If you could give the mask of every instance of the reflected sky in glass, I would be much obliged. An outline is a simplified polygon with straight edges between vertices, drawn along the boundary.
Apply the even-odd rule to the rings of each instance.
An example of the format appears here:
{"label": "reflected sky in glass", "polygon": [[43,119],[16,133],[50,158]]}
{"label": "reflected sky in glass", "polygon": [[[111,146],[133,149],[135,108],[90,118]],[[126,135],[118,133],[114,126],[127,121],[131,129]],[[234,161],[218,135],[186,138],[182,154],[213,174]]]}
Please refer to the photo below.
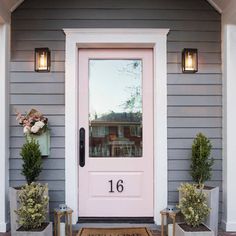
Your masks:
{"label": "reflected sky in glass", "polygon": [[142,113],[142,97],[141,90],[142,84],[142,60],[127,60],[107,59],[103,60],[97,59],[90,59],[89,62],[89,106],[90,120],[96,119],[114,112],[115,113]]}

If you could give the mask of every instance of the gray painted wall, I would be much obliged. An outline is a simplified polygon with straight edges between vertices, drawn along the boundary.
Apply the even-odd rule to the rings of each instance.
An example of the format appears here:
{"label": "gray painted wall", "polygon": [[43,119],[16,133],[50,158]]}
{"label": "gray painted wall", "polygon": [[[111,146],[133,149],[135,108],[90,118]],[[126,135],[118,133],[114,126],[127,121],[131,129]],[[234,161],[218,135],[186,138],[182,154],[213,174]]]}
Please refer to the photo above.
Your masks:
{"label": "gray painted wall", "polygon": [[[79,1],[73,0],[26,0],[12,15],[12,50],[10,83],[11,108],[10,169],[10,182],[12,186],[22,184],[24,179],[21,175],[21,160],[19,152],[24,140],[22,136],[22,128],[17,125],[14,112],[15,108],[23,112],[35,106],[49,118],[51,131],[51,157],[44,160],[44,169],[40,177],[40,182],[49,182],[50,194],[50,202],[51,210],[65,200],[65,159],[65,106],[64,88],[65,56],[65,36],[61,28],[105,27],[170,28],[170,32],[168,36],[168,178],[168,200],[170,204],[176,204],[178,197],[177,188],[182,181],[190,181],[189,170],[192,140],[196,133],[202,132],[211,138],[214,147],[212,155],[216,160],[213,169],[213,176],[210,184],[221,186],[222,176],[222,85],[221,70],[221,16],[204,0],[121,0],[117,1],[107,0],[83,0]],[[181,74],[181,50],[186,47],[199,48],[199,73],[193,74]],[[52,71],[48,73],[34,73],[34,51],[35,47],[49,47],[52,54]]]}

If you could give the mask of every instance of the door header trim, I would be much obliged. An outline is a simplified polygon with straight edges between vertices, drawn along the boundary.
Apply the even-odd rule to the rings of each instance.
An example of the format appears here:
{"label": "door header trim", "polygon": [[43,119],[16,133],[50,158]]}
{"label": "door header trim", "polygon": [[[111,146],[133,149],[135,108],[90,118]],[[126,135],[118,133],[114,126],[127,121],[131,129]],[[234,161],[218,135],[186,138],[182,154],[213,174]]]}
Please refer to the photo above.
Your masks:
{"label": "door header trim", "polygon": [[[140,35],[140,33],[146,34],[149,38],[151,34],[155,36],[160,35],[166,36],[168,34],[169,30],[170,29],[162,28],[164,29],[150,28],[78,28],[64,28],[63,31],[64,31],[66,35],[77,34],[85,34],[85,35],[90,33],[93,34],[112,34],[113,36],[116,34],[122,34],[122,35],[126,34],[130,35],[131,34],[135,34]],[[100,40],[96,40],[94,41],[98,41]]]}
{"label": "door header trim", "polygon": [[166,207],[167,203],[167,114],[167,35],[170,29],[145,29],[141,28],[125,29],[117,28],[119,29],[90,29],[64,29],[66,36],[65,87],[65,186],[66,204],[74,210],[73,219],[74,225],[79,217],[78,206],[78,152],[77,148],[78,140],[78,100],[77,86],[78,78],[78,48],[97,48],[101,47],[106,48],[153,48],[154,62],[154,219],[156,224],[161,224],[159,211]]}

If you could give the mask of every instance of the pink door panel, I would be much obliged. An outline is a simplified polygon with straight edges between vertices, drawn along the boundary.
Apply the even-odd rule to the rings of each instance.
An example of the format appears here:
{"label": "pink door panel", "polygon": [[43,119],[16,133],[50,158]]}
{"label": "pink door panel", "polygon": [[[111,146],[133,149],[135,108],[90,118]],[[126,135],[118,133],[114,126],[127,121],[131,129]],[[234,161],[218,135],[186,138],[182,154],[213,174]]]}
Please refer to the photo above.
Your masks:
{"label": "pink door panel", "polygon": [[154,186],[153,179],[153,54],[151,49],[81,49],[79,52],[79,72],[78,77],[79,83],[79,112],[78,117],[79,127],[85,128],[85,166],[79,166],[79,184],[78,188],[79,216],[84,217],[153,217],[153,190]]}

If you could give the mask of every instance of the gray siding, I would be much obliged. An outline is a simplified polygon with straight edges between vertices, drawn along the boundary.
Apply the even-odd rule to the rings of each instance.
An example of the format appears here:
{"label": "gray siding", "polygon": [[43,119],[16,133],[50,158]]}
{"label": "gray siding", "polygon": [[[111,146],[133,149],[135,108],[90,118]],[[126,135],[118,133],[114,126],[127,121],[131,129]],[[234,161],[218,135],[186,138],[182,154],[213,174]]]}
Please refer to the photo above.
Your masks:
{"label": "gray siding", "polygon": [[[14,186],[23,183],[23,178],[20,173],[21,163],[19,152],[20,148],[23,143],[22,130],[15,121],[14,109],[25,111],[32,107],[36,107],[49,118],[52,136],[51,141],[52,150],[50,158],[45,158],[43,171],[40,177],[41,182],[49,182],[50,194],[50,203],[51,209],[65,200],[64,190],[65,186],[65,148],[65,139],[64,135],[65,127],[64,89],[65,55],[65,36],[61,28],[107,27],[171,28],[168,37],[168,168],[168,199],[170,204],[175,204],[178,199],[177,188],[182,181],[190,181],[189,169],[192,141],[197,132],[202,132],[211,138],[214,146],[212,156],[216,159],[213,169],[212,185],[221,185],[222,177],[222,91],[221,68],[221,16],[204,0],[121,0],[117,1],[107,0],[83,0],[79,1],[73,0],[26,0],[12,15],[12,49],[10,86],[11,106],[11,121],[10,184]],[[199,72],[195,74],[181,74],[181,50],[186,47],[199,48]],[[52,54],[52,71],[48,73],[34,73],[34,47],[50,47]]]}

